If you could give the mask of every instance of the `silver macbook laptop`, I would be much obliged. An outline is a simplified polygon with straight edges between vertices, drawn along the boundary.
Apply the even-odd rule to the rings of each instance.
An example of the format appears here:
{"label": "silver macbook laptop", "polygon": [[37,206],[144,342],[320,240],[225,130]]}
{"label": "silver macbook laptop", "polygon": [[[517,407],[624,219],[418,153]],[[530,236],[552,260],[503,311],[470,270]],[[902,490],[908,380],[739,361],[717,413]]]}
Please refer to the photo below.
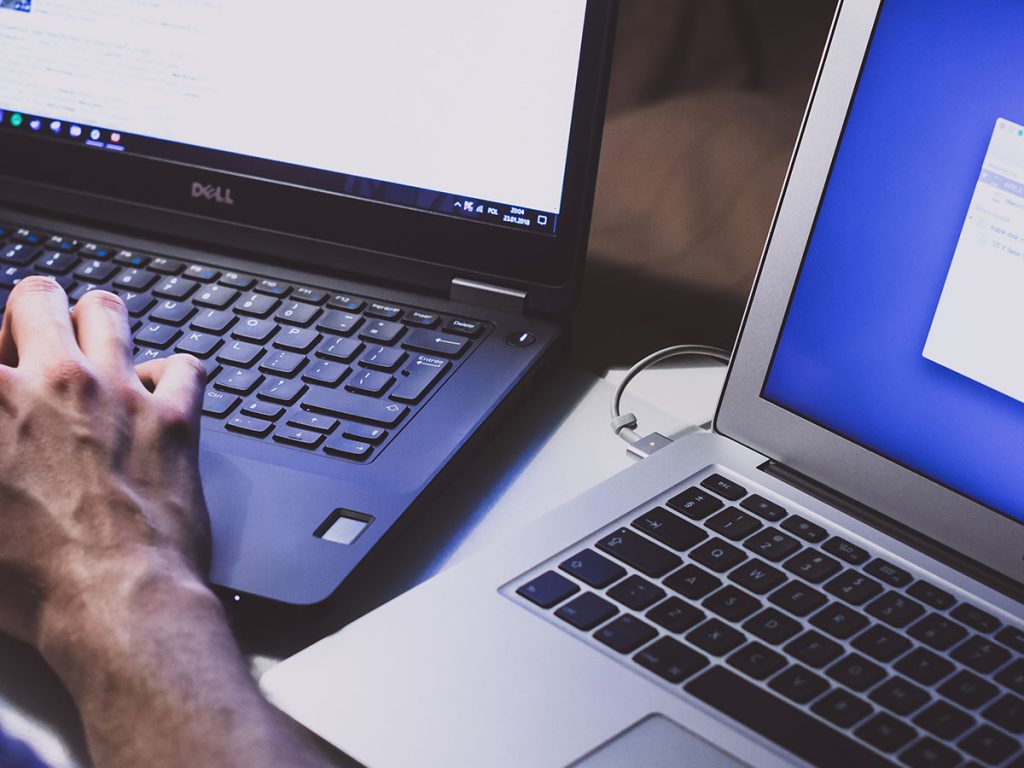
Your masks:
{"label": "silver macbook laptop", "polygon": [[286,712],[366,766],[874,766],[1024,766],[1024,493],[1024,367],[1020,340],[1024,323],[1024,97],[1014,50],[1024,22],[1024,5],[1014,0],[845,0],[840,8],[712,433],[692,433],[478,557],[460,564],[267,674],[264,688]]}

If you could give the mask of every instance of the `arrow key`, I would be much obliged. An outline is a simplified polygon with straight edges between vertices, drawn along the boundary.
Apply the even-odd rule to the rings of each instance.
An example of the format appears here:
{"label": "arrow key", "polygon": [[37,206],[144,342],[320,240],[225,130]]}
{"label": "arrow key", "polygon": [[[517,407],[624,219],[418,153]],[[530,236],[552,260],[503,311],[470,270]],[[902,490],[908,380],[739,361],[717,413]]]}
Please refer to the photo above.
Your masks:
{"label": "arrow key", "polygon": [[440,355],[451,358],[459,358],[470,343],[468,339],[421,329],[411,332],[403,343],[405,347],[419,351]]}

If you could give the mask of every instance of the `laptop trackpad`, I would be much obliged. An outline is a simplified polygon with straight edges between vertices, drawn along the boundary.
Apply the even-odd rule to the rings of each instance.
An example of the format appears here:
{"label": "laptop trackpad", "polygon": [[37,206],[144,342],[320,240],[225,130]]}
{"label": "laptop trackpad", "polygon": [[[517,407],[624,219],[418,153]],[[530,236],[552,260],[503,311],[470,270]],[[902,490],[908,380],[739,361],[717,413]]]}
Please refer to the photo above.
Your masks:
{"label": "laptop trackpad", "polygon": [[621,768],[625,766],[642,766],[652,768],[743,768],[743,764],[677,724],[660,715],[652,715],[631,727],[580,760],[572,764],[571,768]]}

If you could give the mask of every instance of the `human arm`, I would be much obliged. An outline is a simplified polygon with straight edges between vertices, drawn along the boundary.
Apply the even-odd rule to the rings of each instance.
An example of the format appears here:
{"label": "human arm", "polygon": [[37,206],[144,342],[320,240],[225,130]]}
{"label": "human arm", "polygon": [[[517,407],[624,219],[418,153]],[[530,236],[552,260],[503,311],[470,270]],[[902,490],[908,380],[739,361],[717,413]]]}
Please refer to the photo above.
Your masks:
{"label": "human arm", "polygon": [[291,722],[263,700],[233,639],[220,604],[203,582],[209,555],[208,519],[198,473],[199,408],[204,373],[196,360],[179,356],[133,368],[128,316],[118,297],[102,292],[87,293],[70,316],[65,293],[53,281],[30,277],[13,289],[0,333],[0,582],[0,630],[34,645],[65,683],[80,710],[92,759],[99,768],[182,766],[326,766]]}

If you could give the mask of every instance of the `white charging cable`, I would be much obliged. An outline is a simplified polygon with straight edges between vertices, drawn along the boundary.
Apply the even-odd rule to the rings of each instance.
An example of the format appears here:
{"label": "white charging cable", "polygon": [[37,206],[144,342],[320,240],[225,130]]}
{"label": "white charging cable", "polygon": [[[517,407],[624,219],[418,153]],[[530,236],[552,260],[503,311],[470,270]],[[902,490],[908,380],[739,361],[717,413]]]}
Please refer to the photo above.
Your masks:
{"label": "white charging cable", "polygon": [[702,357],[714,359],[728,365],[731,359],[730,353],[723,349],[708,346],[694,345],[682,345],[664,349],[649,356],[632,367],[627,373],[614,392],[611,402],[611,426],[616,435],[628,443],[630,452],[641,457],[648,456],[673,442],[666,437],[656,432],[643,436],[636,432],[638,421],[636,415],[632,413],[621,414],[621,400],[630,383],[641,373],[650,368],[667,360],[682,357]]}

